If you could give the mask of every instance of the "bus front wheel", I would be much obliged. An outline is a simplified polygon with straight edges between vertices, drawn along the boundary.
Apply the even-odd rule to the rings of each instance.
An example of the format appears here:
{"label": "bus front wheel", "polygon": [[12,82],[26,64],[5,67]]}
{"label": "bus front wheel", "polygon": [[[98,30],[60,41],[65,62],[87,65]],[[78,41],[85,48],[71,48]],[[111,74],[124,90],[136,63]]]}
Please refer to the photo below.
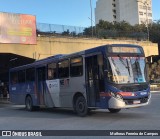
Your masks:
{"label": "bus front wheel", "polygon": [[33,111],[33,102],[31,97],[29,96],[28,95],[25,101],[26,109],[29,111]]}
{"label": "bus front wheel", "polygon": [[88,109],[86,101],[84,97],[83,96],[79,96],[76,100],[75,106],[75,110],[78,115],[82,117],[87,115],[88,111]]}
{"label": "bus front wheel", "polygon": [[108,108],[108,110],[112,113],[116,113],[120,112],[121,109],[116,109]]}

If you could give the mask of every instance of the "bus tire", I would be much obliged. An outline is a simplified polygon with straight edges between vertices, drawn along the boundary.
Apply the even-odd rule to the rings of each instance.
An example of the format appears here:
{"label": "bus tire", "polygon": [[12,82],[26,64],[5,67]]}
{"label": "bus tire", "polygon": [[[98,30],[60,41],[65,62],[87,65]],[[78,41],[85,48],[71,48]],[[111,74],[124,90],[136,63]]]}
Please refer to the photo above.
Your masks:
{"label": "bus tire", "polygon": [[88,109],[86,101],[84,97],[83,96],[79,96],[76,100],[75,106],[75,110],[78,116],[79,116],[83,117],[87,115],[88,111]]}
{"label": "bus tire", "polygon": [[107,109],[112,113],[116,113],[120,112],[121,109],[117,109],[109,108]]}
{"label": "bus tire", "polygon": [[31,96],[27,96],[25,101],[26,109],[26,110],[31,111],[33,111],[34,110],[33,103]]}

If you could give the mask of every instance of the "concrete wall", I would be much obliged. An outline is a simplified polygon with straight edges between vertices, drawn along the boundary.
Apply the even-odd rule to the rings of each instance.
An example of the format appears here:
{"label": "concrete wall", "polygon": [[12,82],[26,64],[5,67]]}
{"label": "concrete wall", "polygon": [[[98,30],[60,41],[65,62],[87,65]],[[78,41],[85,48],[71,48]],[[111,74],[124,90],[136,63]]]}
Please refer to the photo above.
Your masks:
{"label": "concrete wall", "polygon": [[12,44],[0,44],[0,53],[12,53],[28,57],[38,59],[40,59],[51,56],[51,55],[60,54],[67,54],[71,53],[76,52],[94,47],[107,44],[136,44],[142,46],[144,49],[146,57],[152,55],[158,55],[158,44],[153,43],[149,42],[136,41],[130,40],[124,40],[104,39],[97,39],[77,38],[70,38],[50,37],[37,37],[37,45],[32,45]]}

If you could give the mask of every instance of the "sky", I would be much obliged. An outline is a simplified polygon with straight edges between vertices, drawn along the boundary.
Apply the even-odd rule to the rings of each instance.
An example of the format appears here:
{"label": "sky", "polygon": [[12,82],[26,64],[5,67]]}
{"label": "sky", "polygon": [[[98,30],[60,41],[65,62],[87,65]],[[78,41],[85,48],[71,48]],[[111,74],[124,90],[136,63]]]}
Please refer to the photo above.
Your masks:
{"label": "sky", "polygon": [[[0,0],[0,12],[18,13],[35,15],[36,17],[37,23],[57,24],[62,25],[66,25],[83,27],[87,27],[91,25],[91,21],[90,19],[91,15],[90,0]],[[152,0],[153,18],[153,20],[157,20],[160,19],[160,0]],[[93,24],[95,23],[94,20],[94,9],[96,5],[96,0],[91,0],[92,2],[93,20]]]}

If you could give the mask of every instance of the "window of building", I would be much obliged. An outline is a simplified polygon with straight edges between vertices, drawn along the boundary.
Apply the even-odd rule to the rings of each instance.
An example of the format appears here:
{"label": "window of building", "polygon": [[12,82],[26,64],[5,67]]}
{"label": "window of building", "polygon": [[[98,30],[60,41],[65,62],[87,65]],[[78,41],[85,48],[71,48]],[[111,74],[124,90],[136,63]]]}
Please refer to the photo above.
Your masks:
{"label": "window of building", "polygon": [[143,9],[143,6],[141,5],[138,6],[140,7],[138,8]]}
{"label": "window of building", "polygon": [[78,76],[82,76],[83,74],[83,61],[82,57],[79,57],[75,58],[71,58],[70,63],[70,76],[73,77]]}
{"label": "window of building", "polygon": [[58,77],[61,78],[65,78],[69,77],[69,61],[67,60],[65,60],[58,63]]}
{"label": "window of building", "polygon": [[152,13],[148,13],[148,16],[152,17]]}
{"label": "window of building", "polygon": [[115,6],[116,8],[116,4],[112,4],[114,8]]}
{"label": "window of building", "polygon": [[146,10],[146,6],[143,6],[143,9]]}
{"label": "window of building", "polygon": [[140,10],[139,15],[143,15],[143,11],[142,13]]}
{"label": "window of building", "polygon": [[56,79],[57,77],[57,67],[56,69],[57,65],[56,63],[50,63],[52,64],[48,64],[48,80]]}
{"label": "window of building", "polygon": [[116,15],[113,15],[114,19],[116,19]]}
{"label": "window of building", "polygon": [[113,13],[116,14],[116,10],[114,9],[113,8]]}

